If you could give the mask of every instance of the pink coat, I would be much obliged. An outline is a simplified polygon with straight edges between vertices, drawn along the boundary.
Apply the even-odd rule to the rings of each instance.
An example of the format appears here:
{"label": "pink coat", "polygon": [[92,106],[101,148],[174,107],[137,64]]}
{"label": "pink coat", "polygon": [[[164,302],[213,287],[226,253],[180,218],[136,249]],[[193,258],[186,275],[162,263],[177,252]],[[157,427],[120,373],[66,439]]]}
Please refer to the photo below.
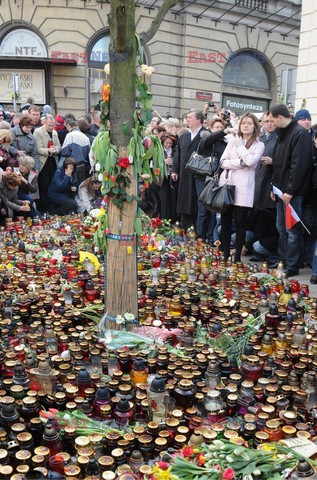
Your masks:
{"label": "pink coat", "polygon": [[263,154],[265,145],[257,139],[248,150],[244,145],[236,146],[243,141],[245,143],[240,137],[236,137],[230,140],[220,160],[221,166],[224,170],[221,175],[219,181],[219,186],[227,183],[231,185],[235,185],[235,192],[234,205],[248,207],[253,207],[255,182],[255,169]]}

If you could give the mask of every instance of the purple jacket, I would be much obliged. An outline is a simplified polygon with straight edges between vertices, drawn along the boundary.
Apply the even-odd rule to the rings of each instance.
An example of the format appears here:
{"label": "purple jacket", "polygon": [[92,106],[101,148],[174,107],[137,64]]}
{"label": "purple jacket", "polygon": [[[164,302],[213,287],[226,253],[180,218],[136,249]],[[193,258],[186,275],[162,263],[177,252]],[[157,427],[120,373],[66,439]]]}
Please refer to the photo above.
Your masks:
{"label": "purple jacket", "polygon": [[248,150],[244,147],[245,142],[240,137],[236,137],[230,140],[220,160],[221,166],[224,170],[220,176],[219,185],[227,183],[231,185],[235,185],[235,193],[234,204],[238,206],[253,207],[255,182],[255,169],[263,154],[265,145],[257,139]]}

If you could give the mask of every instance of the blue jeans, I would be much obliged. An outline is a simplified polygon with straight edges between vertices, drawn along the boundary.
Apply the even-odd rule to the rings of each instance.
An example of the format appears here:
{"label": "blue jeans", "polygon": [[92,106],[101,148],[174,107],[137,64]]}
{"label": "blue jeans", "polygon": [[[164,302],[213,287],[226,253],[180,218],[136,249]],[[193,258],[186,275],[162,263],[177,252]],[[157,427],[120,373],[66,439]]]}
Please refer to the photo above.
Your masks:
{"label": "blue jeans", "polygon": [[216,214],[216,223],[214,228],[213,235],[214,241],[220,240],[221,222],[221,214]]}
{"label": "blue jeans", "polygon": [[38,210],[37,211],[35,202],[34,198],[31,195],[27,194],[23,194],[19,193],[18,195],[18,199],[22,200],[26,200],[30,201],[30,212],[29,216],[33,219],[36,215],[37,216],[40,218],[42,218],[42,216]]}
{"label": "blue jeans", "polygon": [[[214,239],[214,230],[216,223],[216,213],[211,212],[204,207],[199,201],[198,203],[197,222],[196,228],[198,236],[204,239],[207,239],[209,243],[213,243]],[[195,184],[197,199],[198,199],[205,187],[205,179],[195,178]]]}
{"label": "blue jeans", "polygon": [[[276,226],[279,234],[278,255],[278,259],[284,261],[287,269],[298,272],[300,265],[300,261],[302,252],[303,240],[303,230],[300,222],[294,225],[291,229],[287,229],[285,223],[285,206],[282,200],[278,197],[277,202],[277,213]],[[303,196],[294,196],[291,200],[291,204],[300,218],[302,217],[302,210]]]}
{"label": "blue jeans", "polygon": [[[250,231],[246,230],[245,239],[245,243],[247,243],[247,244],[251,242],[255,235],[256,234],[252,231]],[[231,236],[231,245],[235,245],[236,243],[236,233],[232,233]]]}
{"label": "blue jeans", "polygon": [[274,252],[270,251],[264,247],[263,246],[260,242],[261,241],[257,241],[252,245],[255,255],[255,257],[259,259],[260,260],[266,260],[270,263],[274,264],[276,263],[278,259],[277,252]]}

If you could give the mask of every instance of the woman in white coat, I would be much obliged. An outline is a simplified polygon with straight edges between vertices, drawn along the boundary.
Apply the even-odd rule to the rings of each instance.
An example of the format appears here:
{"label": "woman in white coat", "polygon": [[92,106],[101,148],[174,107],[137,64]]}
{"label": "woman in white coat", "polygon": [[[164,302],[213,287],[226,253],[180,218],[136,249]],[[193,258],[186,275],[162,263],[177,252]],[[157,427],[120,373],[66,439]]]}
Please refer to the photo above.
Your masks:
{"label": "woman in white coat", "polygon": [[222,156],[220,161],[223,171],[220,177],[219,185],[229,184],[235,186],[234,207],[230,213],[221,215],[221,238],[225,260],[229,259],[230,251],[231,229],[232,220],[234,219],[236,231],[236,251],[234,259],[234,263],[241,262],[241,253],[245,240],[248,212],[253,207],[255,182],[255,169],[263,154],[264,148],[264,144],[258,140],[260,131],[258,119],[252,113],[246,113],[241,117],[237,136],[230,140]]}
{"label": "woman in white coat", "polygon": [[92,209],[98,207],[95,204],[96,200],[101,196],[100,192],[101,184],[102,184],[97,178],[93,177],[88,177],[79,187],[78,192],[75,198],[77,205],[77,213],[88,213]]}

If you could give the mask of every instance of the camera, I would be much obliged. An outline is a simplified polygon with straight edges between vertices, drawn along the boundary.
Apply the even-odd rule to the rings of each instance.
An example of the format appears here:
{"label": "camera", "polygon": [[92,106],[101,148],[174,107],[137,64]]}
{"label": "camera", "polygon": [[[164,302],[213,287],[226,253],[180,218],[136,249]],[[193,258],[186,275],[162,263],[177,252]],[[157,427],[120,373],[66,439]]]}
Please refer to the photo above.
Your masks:
{"label": "camera", "polygon": [[229,119],[230,117],[230,112],[226,110],[223,112],[224,119]]}
{"label": "camera", "polygon": [[213,102],[208,102],[208,106],[211,107],[215,107],[215,103]]}

